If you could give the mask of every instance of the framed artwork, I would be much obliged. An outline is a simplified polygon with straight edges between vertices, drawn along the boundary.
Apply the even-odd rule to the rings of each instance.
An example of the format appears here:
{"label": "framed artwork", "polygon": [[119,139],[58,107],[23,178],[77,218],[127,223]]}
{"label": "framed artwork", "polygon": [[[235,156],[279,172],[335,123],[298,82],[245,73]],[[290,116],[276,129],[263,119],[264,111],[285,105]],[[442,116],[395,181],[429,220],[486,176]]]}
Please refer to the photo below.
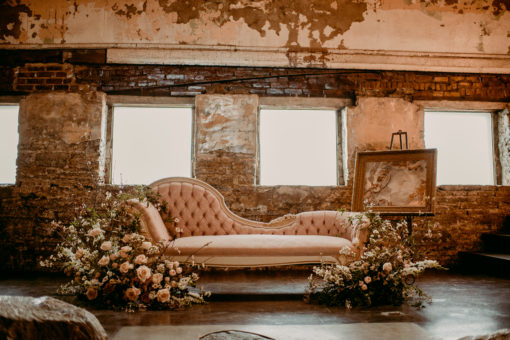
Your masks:
{"label": "framed artwork", "polygon": [[352,211],[364,211],[369,210],[385,215],[433,215],[435,202],[437,149],[424,149],[422,150],[410,150],[363,152],[357,154],[355,170],[352,206]]}

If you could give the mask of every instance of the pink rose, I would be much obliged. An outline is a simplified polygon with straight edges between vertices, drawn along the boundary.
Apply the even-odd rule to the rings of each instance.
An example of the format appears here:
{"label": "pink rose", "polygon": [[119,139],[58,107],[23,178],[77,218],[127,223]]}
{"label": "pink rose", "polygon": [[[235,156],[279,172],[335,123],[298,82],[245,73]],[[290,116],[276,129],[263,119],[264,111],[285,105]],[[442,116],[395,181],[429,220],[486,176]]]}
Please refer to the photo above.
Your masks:
{"label": "pink rose", "polygon": [[81,259],[79,258],[83,257],[84,253],[84,250],[82,248],[78,248],[75,253],[76,260],[77,259]]}
{"label": "pink rose", "polygon": [[127,261],[123,263],[120,266],[119,270],[120,272],[125,274],[126,273],[131,269],[134,268],[132,267],[134,266]]}
{"label": "pink rose", "polygon": [[118,257],[118,255],[116,254],[110,254],[110,259],[113,261],[117,259]]}
{"label": "pink rose", "polygon": [[160,284],[163,279],[163,275],[161,273],[157,273],[152,276],[152,282],[155,284]]}
{"label": "pink rose", "polygon": [[137,300],[140,293],[141,292],[139,288],[133,287],[131,287],[127,289],[126,288],[125,295],[128,300],[135,301]]}
{"label": "pink rose", "polygon": [[147,241],[146,241],[142,243],[141,248],[144,250],[149,250],[152,245],[152,243]]}
{"label": "pink rose", "polygon": [[149,279],[152,275],[150,268],[144,265],[139,267],[136,269],[137,276],[142,283],[143,283]]}
{"label": "pink rose", "polygon": [[367,285],[363,284],[361,287],[362,290],[365,291],[368,289]]}
{"label": "pink rose", "polygon": [[102,232],[103,231],[99,228],[92,228],[94,229],[90,229],[87,235],[94,237],[99,236]]}
{"label": "pink rose", "polygon": [[371,283],[372,280],[370,276],[366,276],[364,279],[364,282],[367,284]]}
{"label": "pink rose", "polygon": [[97,298],[98,294],[97,290],[92,287],[89,287],[87,290],[86,295],[89,300],[93,300]]}
{"label": "pink rose", "polygon": [[108,265],[108,264],[110,260],[111,259],[107,256],[103,256],[98,262],[99,266],[104,266]]}
{"label": "pink rose", "polygon": [[100,249],[104,251],[108,251],[111,250],[112,246],[112,242],[110,241],[106,241],[101,244]]}
{"label": "pink rose", "polygon": [[167,302],[170,298],[170,293],[169,289],[160,289],[159,291],[158,289],[157,295],[156,295],[159,302],[163,303]]}
{"label": "pink rose", "polygon": [[135,264],[145,264],[147,261],[147,257],[144,255],[143,254],[136,256],[136,257],[134,261]]}
{"label": "pink rose", "polygon": [[129,243],[131,241],[131,237],[132,238],[130,234],[126,234],[122,239],[123,242],[125,243]]}
{"label": "pink rose", "polygon": [[116,269],[118,267],[118,263],[113,263],[112,266],[113,269]]}
{"label": "pink rose", "polygon": [[122,248],[121,246],[121,251],[128,253],[129,252],[132,250],[132,247],[128,246],[123,246]]}
{"label": "pink rose", "polygon": [[175,276],[176,275],[176,271],[173,269],[169,271],[169,275],[171,276]]}

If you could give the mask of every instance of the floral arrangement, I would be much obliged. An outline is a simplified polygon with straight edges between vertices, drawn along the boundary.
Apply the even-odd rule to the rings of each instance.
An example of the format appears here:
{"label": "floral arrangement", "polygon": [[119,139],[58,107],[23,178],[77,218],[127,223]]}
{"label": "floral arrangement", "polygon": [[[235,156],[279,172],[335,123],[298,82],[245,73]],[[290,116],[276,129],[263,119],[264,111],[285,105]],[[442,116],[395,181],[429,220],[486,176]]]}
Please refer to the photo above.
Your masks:
{"label": "floral arrangement", "polygon": [[339,252],[352,261],[346,265],[325,265],[315,266],[309,278],[309,287],[306,299],[317,298],[319,302],[332,306],[344,305],[347,309],[356,306],[365,306],[391,304],[398,305],[408,301],[413,305],[419,307],[431,300],[419,287],[415,286],[415,279],[427,268],[444,269],[435,261],[429,260],[413,261],[413,250],[412,239],[409,234],[406,221],[402,221],[397,223],[382,219],[379,215],[369,212],[357,214],[356,219],[368,219],[370,223],[363,223],[368,229],[368,240],[365,247],[360,256],[346,247]]}
{"label": "floral arrangement", "polygon": [[[199,276],[193,270],[197,267],[187,267],[165,255],[165,250],[173,245],[171,241],[154,243],[142,234],[140,216],[126,203],[129,199],[136,198],[143,202],[151,203],[161,212],[166,213],[166,206],[160,203],[159,197],[147,187],[139,187],[134,194],[120,193],[113,197],[108,191],[98,210],[82,206],[76,219],[68,225],[53,221],[54,230],[61,232],[64,239],[56,248],[56,254],[41,262],[41,266],[48,267],[63,266],[64,272],[73,277],[72,281],[60,287],[58,292],[62,294],[77,295],[101,307],[120,309],[130,311],[150,309],[177,309],[197,303],[204,303],[204,297],[209,294],[194,289]],[[177,218],[169,218],[166,222],[175,223]]]}

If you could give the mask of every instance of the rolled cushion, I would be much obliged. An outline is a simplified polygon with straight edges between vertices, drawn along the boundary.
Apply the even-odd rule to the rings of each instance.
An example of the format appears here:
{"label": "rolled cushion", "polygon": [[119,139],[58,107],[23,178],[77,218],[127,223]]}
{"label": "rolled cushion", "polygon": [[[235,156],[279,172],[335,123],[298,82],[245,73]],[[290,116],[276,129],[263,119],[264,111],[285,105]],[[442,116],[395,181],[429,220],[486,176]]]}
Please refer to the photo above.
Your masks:
{"label": "rolled cushion", "polygon": [[189,256],[193,255],[200,256],[309,256],[329,256],[338,257],[340,250],[344,247],[348,247],[352,249],[352,243],[348,240],[343,238],[331,236],[311,235],[279,235],[252,234],[248,235],[232,235],[198,236],[186,237],[178,238],[171,242],[171,246],[167,250],[167,255],[174,255]]}

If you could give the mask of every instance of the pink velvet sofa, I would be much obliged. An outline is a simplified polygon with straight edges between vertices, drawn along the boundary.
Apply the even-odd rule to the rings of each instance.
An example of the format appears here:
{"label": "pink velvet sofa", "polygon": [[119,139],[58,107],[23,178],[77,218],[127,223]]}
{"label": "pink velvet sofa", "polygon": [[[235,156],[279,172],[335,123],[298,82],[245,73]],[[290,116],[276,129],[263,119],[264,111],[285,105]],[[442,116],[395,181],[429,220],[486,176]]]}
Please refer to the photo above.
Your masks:
{"label": "pink velvet sofa", "polygon": [[162,179],[150,185],[153,191],[158,192],[167,204],[170,216],[178,218],[178,223],[165,225],[164,219],[153,206],[133,200],[129,203],[141,212],[141,219],[146,235],[155,241],[169,240],[172,246],[166,252],[180,262],[202,263],[208,266],[229,267],[273,266],[280,265],[324,263],[344,263],[349,260],[339,252],[346,247],[359,254],[366,240],[366,219],[350,218],[359,214],[354,213],[331,211],[314,211],[284,216],[266,223],[245,219],[231,212],[225,204],[223,196],[215,189],[206,183],[196,179],[175,177]]}

